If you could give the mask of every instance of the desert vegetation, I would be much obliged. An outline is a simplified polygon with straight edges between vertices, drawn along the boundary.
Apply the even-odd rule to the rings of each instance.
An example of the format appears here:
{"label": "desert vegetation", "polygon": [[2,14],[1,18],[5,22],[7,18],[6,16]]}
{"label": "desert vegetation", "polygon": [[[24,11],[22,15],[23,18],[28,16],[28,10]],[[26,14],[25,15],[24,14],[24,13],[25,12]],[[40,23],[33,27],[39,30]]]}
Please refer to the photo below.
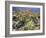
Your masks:
{"label": "desert vegetation", "polygon": [[12,29],[15,30],[19,31],[22,30],[20,31],[32,30],[39,30],[40,28],[40,14],[38,13],[32,13],[32,11],[30,10],[26,10],[22,11],[18,10],[14,12],[14,10],[12,16],[12,21],[13,25],[12,23]]}

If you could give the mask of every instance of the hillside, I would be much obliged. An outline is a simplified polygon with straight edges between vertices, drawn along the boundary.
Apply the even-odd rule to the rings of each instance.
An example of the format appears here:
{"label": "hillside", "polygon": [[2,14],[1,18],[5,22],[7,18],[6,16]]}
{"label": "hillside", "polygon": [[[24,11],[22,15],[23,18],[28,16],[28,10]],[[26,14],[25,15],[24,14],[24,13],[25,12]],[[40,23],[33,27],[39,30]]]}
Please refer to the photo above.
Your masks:
{"label": "hillside", "polygon": [[39,30],[40,28],[40,14],[38,13],[32,13],[32,11],[30,10],[20,10],[22,11],[18,10],[17,11],[13,11],[13,19],[14,17],[13,21],[13,25],[12,25],[14,29],[12,30],[23,30],[21,31],[26,30]]}

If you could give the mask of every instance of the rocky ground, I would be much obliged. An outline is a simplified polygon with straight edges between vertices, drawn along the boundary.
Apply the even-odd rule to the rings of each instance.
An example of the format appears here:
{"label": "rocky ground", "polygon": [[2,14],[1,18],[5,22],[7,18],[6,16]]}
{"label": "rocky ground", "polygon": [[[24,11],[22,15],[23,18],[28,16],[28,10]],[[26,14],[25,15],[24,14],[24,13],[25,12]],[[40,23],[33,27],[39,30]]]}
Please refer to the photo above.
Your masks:
{"label": "rocky ground", "polygon": [[31,14],[33,13],[29,10],[27,11],[22,12],[24,11],[18,11],[17,13],[13,14],[13,20],[12,29],[15,30],[20,30],[24,31],[29,30],[39,30],[40,28],[40,15],[38,14]]}

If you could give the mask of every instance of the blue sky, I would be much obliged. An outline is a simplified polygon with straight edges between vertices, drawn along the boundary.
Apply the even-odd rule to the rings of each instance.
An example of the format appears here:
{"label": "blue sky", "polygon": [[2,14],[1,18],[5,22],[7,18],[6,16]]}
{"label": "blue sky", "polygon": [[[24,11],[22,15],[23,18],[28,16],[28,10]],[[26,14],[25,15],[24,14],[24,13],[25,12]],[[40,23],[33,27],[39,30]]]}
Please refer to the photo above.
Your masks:
{"label": "blue sky", "polygon": [[28,7],[13,7],[12,9],[13,11],[20,10],[30,10],[34,13],[40,13],[40,8],[36,8]]}

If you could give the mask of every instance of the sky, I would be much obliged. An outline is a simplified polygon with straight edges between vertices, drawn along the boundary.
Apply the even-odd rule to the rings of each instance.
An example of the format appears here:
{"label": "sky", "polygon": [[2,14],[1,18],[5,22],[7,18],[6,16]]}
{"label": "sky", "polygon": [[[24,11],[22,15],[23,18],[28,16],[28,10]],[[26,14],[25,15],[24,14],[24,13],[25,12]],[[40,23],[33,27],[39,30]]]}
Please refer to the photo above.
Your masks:
{"label": "sky", "polygon": [[40,13],[40,8],[36,8],[28,7],[12,7],[13,12],[14,11],[19,10],[30,10],[34,13]]}

